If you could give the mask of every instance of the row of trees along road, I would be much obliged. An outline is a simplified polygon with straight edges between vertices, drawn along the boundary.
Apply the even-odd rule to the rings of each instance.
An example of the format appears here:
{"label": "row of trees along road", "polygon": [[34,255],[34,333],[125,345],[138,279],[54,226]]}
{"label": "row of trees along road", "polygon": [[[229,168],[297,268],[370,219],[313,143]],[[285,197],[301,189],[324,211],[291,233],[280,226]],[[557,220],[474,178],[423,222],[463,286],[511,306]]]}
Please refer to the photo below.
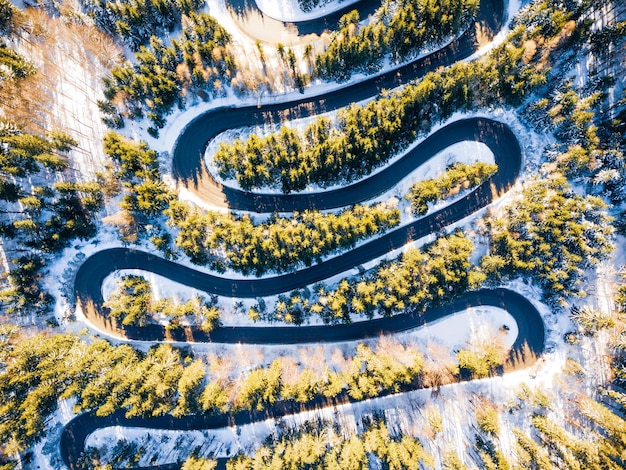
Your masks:
{"label": "row of trees along road", "polygon": [[260,275],[266,272],[286,272],[303,264],[308,266],[325,256],[338,250],[353,247],[358,241],[397,226],[400,222],[399,208],[387,203],[370,206],[355,206],[335,214],[325,214],[319,211],[305,211],[286,218],[275,215],[265,222],[255,224],[248,215],[238,216],[213,211],[204,212],[176,199],[174,194],[161,179],[157,154],[143,142],[133,142],[112,131],[104,138],[105,153],[115,162],[115,171],[104,186],[112,186],[111,194],[117,194],[120,188],[116,188],[117,180],[121,180],[124,194],[120,207],[123,211],[105,220],[118,227],[123,241],[130,242],[137,241],[141,233],[151,232],[151,241],[168,257],[174,256],[170,233],[160,227],[160,214],[165,213],[168,218],[168,224],[177,229],[175,245],[188,255],[194,263],[207,265],[222,272],[228,269]]}
{"label": "row of trees along road", "polygon": [[[355,400],[396,392],[404,385],[421,380],[423,369],[423,357],[415,348],[387,342],[374,348],[359,344],[354,355],[342,359],[343,366],[337,369],[324,361],[315,363],[313,368],[307,368],[286,357],[278,358],[266,367],[258,367],[241,376],[228,364],[229,357],[213,357],[210,370],[203,359],[192,357],[187,349],[178,350],[167,344],[152,347],[146,354],[126,345],[114,346],[104,340],[85,341],[72,334],[23,334],[17,326],[5,324],[0,327],[0,358],[6,366],[0,373],[0,391],[4,399],[0,408],[3,418],[0,428],[1,460],[9,465],[16,452],[24,451],[38,441],[46,430],[46,422],[62,399],[76,398],[75,412],[92,411],[98,416],[106,416],[118,410],[126,410],[127,416],[160,416],[170,413],[178,417],[199,413],[237,412],[243,410],[269,410],[278,400],[287,399],[306,402],[318,396],[335,397],[345,392]],[[450,366],[453,373],[455,366],[453,362]]]}
{"label": "row of trees along road", "polygon": [[400,223],[400,211],[386,203],[370,206],[355,205],[336,214],[307,210],[287,218],[274,215],[266,222],[255,225],[248,215],[236,216],[232,214],[212,211],[202,212],[181,201],[172,201],[166,213],[169,217],[168,223],[178,229],[175,242],[196,264],[206,264],[219,271],[231,269],[248,274],[260,275],[267,272],[283,272],[291,270],[303,264],[309,266],[323,257],[339,250],[354,247],[358,241],[386,231]]}
{"label": "row of trees along road", "polygon": [[354,315],[372,318],[376,313],[388,316],[401,312],[410,311],[417,312],[422,311],[430,305],[442,303],[473,288],[479,287],[486,277],[481,271],[471,266],[470,256],[474,248],[472,241],[460,231],[448,236],[440,238],[422,249],[412,248],[407,250],[395,260],[383,262],[371,272],[352,278],[344,278],[333,287],[320,283],[316,284],[311,291],[307,288],[297,290],[288,295],[280,295],[274,309],[269,311],[263,302],[256,303],[249,312],[250,318],[299,324],[312,315],[317,315],[327,323],[350,323]]}
{"label": "row of trees along road", "polygon": [[479,162],[468,165],[459,163],[454,163],[448,167],[446,171],[438,177],[434,179],[423,180],[413,185],[406,197],[411,203],[411,207],[413,214],[417,216],[425,214],[428,210],[428,204],[439,201],[457,194],[463,189],[471,189],[477,187],[497,172],[497,165]]}
{"label": "row of trees along road", "polygon": [[[196,12],[202,5],[196,0],[126,0],[122,2],[82,0],[83,6],[99,27],[108,33],[118,37],[136,53],[136,65],[126,64],[113,70],[112,77],[105,78],[106,100],[100,102],[101,111],[105,114],[105,122],[112,127],[122,127],[125,118],[138,119],[146,115],[153,123],[148,132],[156,136],[165,123],[165,118],[176,104],[182,106],[182,95],[200,96],[204,98],[225,93],[223,82],[237,74],[234,58],[227,47],[231,39],[210,15]],[[388,54],[396,61],[407,60],[425,47],[436,45],[457,33],[468,24],[478,7],[478,0],[446,0],[437,4],[418,0],[402,0],[384,4],[378,11],[372,24],[359,28],[357,11],[345,15],[340,22],[340,30],[333,35],[326,51],[315,58],[317,74],[324,79],[344,79],[359,71],[372,72],[380,68],[384,57]],[[170,47],[165,48],[159,37],[182,27],[181,39],[173,39]],[[294,73],[300,89],[303,83],[299,73]]]}
{"label": "row of trees along road", "polygon": [[[2,361],[7,365],[0,374],[0,390],[4,399],[1,410],[5,418],[0,425],[0,440],[4,462],[11,465],[8,459],[17,451],[26,449],[44,435],[46,418],[55,410],[59,399],[76,397],[78,410],[94,410],[97,415],[104,416],[124,408],[129,416],[155,416],[171,413],[178,416],[204,412],[236,411],[243,409],[268,409],[280,399],[289,398],[304,402],[319,393],[331,398],[345,388],[350,396],[357,399],[375,396],[385,391],[395,391],[403,384],[418,379],[423,369],[422,356],[412,348],[398,344],[381,343],[374,349],[364,345],[358,346],[354,357],[347,359],[345,368],[341,371],[327,369],[328,365],[317,363],[310,369],[294,368],[294,361],[284,357],[276,359],[266,369],[256,369],[227,383],[220,369],[226,368],[230,375],[234,373],[226,357],[212,357],[211,371],[222,379],[207,381],[207,364],[201,359],[195,359],[183,350],[177,350],[168,345],[155,346],[146,353],[138,352],[127,345],[113,346],[101,339],[88,343],[73,335],[21,335],[20,328],[5,324],[0,329]],[[588,421],[581,421],[605,430],[593,443],[578,439],[547,416],[551,401],[546,397],[530,396],[527,388],[519,393],[519,403],[507,404],[512,413],[529,413],[528,419],[541,435],[560,449],[561,458],[585,452],[586,468],[617,468],[613,466],[602,467],[601,463],[615,458],[626,446],[624,439],[624,420],[593,401],[580,396],[571,402]],[[525,451],[518,458],[540,458],[545,450],[524,432],[516,431],[515,435]],[[501,427],[486,412],[477,417],[481,430],[489,436],[498,436]],[[505,456],[489,453],[482,458],[502,460]],[[483,436],[481,450],[493,450]],[[545,447],[551,454],[556,447]]]}
{"label": "row of trees along road", "polygon": [[297,429],[287,429],[277,435],[270,438],[261,448],[256,450],[254,457],[241,454],[228,461],[226,470],[250,470],[260,468],[277,468],[287,469],[320,468],[331,470],[368,470],[373,462],[380,463],[386,468],[395,469],[409,469],[422,465],[426,468],[434,467],[434,457],[425,450],[418,439],[401,433],[393,435],[388,428],[382,416],[363,419],[362,428],[364,432],[348,437],[332,427],[331,423],[315,422],[306,422]]}
{"label": "row of trees along road", "polygon": [[208,301],[196,295],[184,303],[176,302],[169,298],[163,298],[156,300],[153,295],[150,283],[143,276],[131,275],[121,276],[115,289],[104,304],[109,310],[109,315],[125,326],[143,326],[156,320],[161,316],[167,318],[169,328],[175,328],[181,326],[183,321],[190,323],[199,323],[204,331],[210,332],[218,325],[219,310],[216,297]]}
{"label": "row of trees along road", "polygon": [[382,68],[385,58],[389,56],[392,62],[400,63],[413,58],[426,49],[436,47],[458,34],[461,30],[469,25],[479,6],[479,0],[399,0],[395,1],[385,1],[368,24],[361,26],[358,11],[354,10],[341,18],[339,31],[333,33],[325,51],[315,57],[315,69],[318,76],[326,80],[346,80],[354,73],[374,73]]}

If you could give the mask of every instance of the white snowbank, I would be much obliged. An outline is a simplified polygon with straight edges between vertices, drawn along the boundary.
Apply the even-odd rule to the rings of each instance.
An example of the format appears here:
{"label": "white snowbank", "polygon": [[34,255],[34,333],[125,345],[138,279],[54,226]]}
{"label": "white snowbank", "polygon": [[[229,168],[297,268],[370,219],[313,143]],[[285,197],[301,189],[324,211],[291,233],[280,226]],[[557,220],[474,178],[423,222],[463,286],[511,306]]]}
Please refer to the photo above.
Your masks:
{"label": "white snowbank", "polygon": [[319,5],[318,5],[308,12],[303,11],[296,0],[256,0],[257,7],[266,15],[280,21],[289,22],[293,22],[304,21],[319,18],[325,16],[349,5],[356,4],[359,0],[327,1],[321,0]]}
{"label": "white snowbank", "polygon": [[[474,307],[442,319],[436,322],[428,324],[412,333],[406,334],[423,341],[435,341],[453,350],[461,348],[472,338],[499,338],[505,348],[510,348],[517,338],[519,330],[514,318],[505,310],[495,307]],[[403,341],[403,335],[397,335],[398,340]]]}

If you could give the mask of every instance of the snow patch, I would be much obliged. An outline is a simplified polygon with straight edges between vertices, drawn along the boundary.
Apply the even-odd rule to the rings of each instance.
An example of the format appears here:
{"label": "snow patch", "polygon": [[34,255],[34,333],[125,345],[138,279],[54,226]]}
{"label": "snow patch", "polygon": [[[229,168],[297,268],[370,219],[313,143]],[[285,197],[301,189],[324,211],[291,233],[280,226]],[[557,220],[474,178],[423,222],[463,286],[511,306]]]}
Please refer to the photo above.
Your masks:
{"label": "snow patch", "polygon": [[325,16],[345,7],[358,3],[359,0],[327,1],[321,0],[319,4],[310,11],[306,12],[301,9],[297,1],[293,0],[256,0],[257,7],[266,15],[277,20],[285,22],[294,22],[310,20]]}

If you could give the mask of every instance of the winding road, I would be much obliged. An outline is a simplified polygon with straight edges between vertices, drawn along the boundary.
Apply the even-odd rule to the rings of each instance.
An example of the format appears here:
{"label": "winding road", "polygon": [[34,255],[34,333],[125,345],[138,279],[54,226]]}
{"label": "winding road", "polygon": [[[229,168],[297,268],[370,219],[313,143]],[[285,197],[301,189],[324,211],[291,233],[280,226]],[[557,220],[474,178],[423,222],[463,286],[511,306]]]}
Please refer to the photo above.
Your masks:
{"label": "winding road", "polygon": [[[352,401],[346,392],[332,400],[316,400],[306,403],[299,403],[290,400],[278,402],[271,409],[260,412],[242,412],[235,414],[201,415],[191,416],[178,419],[170,415],[154,418],[125,418],[123,410],[106,417],[99,417],[86,413],[79,415],[66,425],[61,436],[60,452],[65,464],[71,469],[77,468],[77,463],[88,435],[98,429],[111,426],[119,426],[187,431],[216,429],[234,425],[239,426],[272,418],[277,418],[319,408]],[[526,367],[534,363],[544,350],[544,324],[539,312],[527,299],[512,291],[506,289],[484,290],[466,293],[447,305],[430,309],[420,315],[405,314],[382,320],[362,323],[371,326],[378,336],[378,327],[384,324],[385,332],[402,331],[435,321],[470,307],[483,306],[490,306],[502,308],[508,311],[517,323],[519,331],[502,372],[513,370],[520,364]],[[260,328],[281,336],[281,342],[290,342],[284,333],[287,329],[292,335],[297,331],[318,329],[321,335],[323,329],[330,338],[334,331],[352,327],[357,325],[341,325],[339,326],[283,328]],[[420,388],[420,384],[409,384],[400,391],[408,391]],[[170,466],[158,466],[160,470],[168,468],[180,468],[178,463]],[[219,459],[222,469],[228,459]]]}
{"label": "winding road", "polygon": [[[208,173],[203,162],[204,151],[209,141],[224,130],[272,121],[277,122],[331,111],[405,83],[430,71],[468,57],[492,37],[502,27],[504,19],[504,0],[482,0],[475,24],[464,34],[440,50],[387,73],[315,97],[257,107],[225,108],[211,110],[191,122],[178,137],[173,156],[173,174],[178,182],[210,204],[234,209],[261,212],[285,212],[309,208],[326,209],[345,206],[373,198],[389,189],[414,169],[448,146],[464,140],[484,142],[494,154],[499,171],[486,182],[460,200],[436,212],[360,245],[353,250],[294,273],[259,279],[234,280],[203,273],[139,250],[119,248],[101,251],[86,259],[76,275],[75,288],[77,302],[89,320],[112,335],[132,340],[159,341],[163,340],[266,344],[285,344],[355,340],[408,330],[453,314],[472,306],[487,305],[506,309],[517,322],[519,333],[502,372],[533,363],[543,352],[545,337],[544,324],[538,311],[526,298],[506,289],[482,290],[461,295],[452,302],[420,313],[411,313],[348,325],[293,327],[222,327],[208,335],[195,327],[168,333],[161,326],[119,329],[106,317],[101,288],[106,275],[121,269],[143,269],[203,291],[229,297],[252,298],[286,292],[344,272],[430,234],[435,233],[483,208],[513,185],[521,169],[521,151],[516,137],[505,124],[485,118],[464,119],[450,124],[430,136],[396,162],[370,177],[340,189],[314,194],[253,194],[218,184]],[[329,405],[328,401],[315,400],[305,404],[288,401],[279,402],[271,411],[238,413],[234,415],[194,416],[178,419],[168,416],[147,419],[137,418],[127,419],[121,411],[104,418],[85,413],[78,416],[66,425],[61,436],[60,451],[65,464],[72,470],[76,469],[88,435],[97,429],[113,425],[178,430],[213,429],[235,424],[240,425]],[[235,12],[239,24],[252,21],[262,25],[265,35],[272,20],[265,17],[260,24],[259,12],[252,0],[227,0],[228,7]],[[337,19],[327,18],[298,26],[281,24],[283,29],[300,39],[308,34],[317,33]],[[272,36],[264,39],[272,43],[282,33],[277,24]],[[367,1],[360,4],[361,14],[377,2]],[[334,403],[351,401],[345,393],[337,398]],[[409,384],[402,391],[414,390],[420,384]],[[179,463],[159,467],[158,469],[179,468]],[[220,459],[221,468],[227,459]]]}
{"label": "winding road", "polygon": [[[482,118],[472,118],[454,122],[436,132],[379,174],[360,183],[354,193],[357,199],[379,191],[379,186],[391,186],[447,146],[462,140],[474,140],[485,143],[493,152],[498,171],[484,183],[464,197],[434,213],[388,232],[347,252],[296,272],[258,279],[231,279],[201,272],[140,250],[121,248],[103,250],[86,259],[76,275],[75,290],[78,303],[89,320],[112,334],[129,339],[155,341],[169,339],[181,341],[268,342],[260,337],[267,328],[252,328],[256,333],[246,334],[245,339],[238,333],[227,333],[232,329],[220,328],[209,337],[197,327],[168,333],[161,325],[119,328],[108,317],[102,303],[101,285],[109,274],[122,269],[143,269],[205,292],[227,297],[252,298],[278,294],[320,281],[349,270],[430,234],[435,233],[483,208],[500,195],[507,191],[517,178],[521,167],[521,152],[517,139],[509,127],[500,122]],[[353,191],[337,190],[348,204],[355,202],[348,200]],[[306,341],[323,341],[324,334],[313,335],[313,329]],[[355,332],[346,337],[335,337],[334,340],[356,339]],[[360,333],[366,337],[368,327],[362,323]],[[289,336],[282,334],[280,342]]]}
{"label": "winding road", "polygon": [[480,45],[488,42],[503,27],[505,14],[503,0],[481,0],[474,24],[461,36],[444,47],[419,59],[377,76],[355,83],[339,87],[320,96],[308,97],[286,102],[258,106],[216,108],[201,115],[189,123],[178,137],[173,153],[172,172],[176,181],[197,197],[213,206],[258,212],[288,211],[300,206],[302,199],[309,198],[304,208],[331,208],[341,206],[322,194],[313,197],[292,195],[280,196],[268,194],[248,193],[216,182],[207,170],[204,161],[204,153],[209,141],[225,130],[272,122],[278,123],[331,111],[374,96],[386,89],[393,89],[442,66],[447,66],[464,59],[476,52]]}

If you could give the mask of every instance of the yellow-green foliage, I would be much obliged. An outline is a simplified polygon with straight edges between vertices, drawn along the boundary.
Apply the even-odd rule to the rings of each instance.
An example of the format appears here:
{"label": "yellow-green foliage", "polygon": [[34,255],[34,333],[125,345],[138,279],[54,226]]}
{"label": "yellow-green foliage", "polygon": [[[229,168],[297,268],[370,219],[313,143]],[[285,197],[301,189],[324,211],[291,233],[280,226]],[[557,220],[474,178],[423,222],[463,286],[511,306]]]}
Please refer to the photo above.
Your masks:
{"label": "yellow-green foliage", "polygon": [[178,325],[182,318],[200,319],[203,331],[210,332],[216,326],[219,319],[219,308],[212,302],[204,302],[200,297],[196,296],[184,303],[177,303],[167,297],[156,301],[153,298],[150,284],[144,277],[135,275],[126,275],[121,278],[116,288],[103,305],[109,309],[109,315],[127,326],[144,326],[150,322],[152,317],[156,315],[162,315],[168,317],[172,325]]}
{"label": "yellow-green foliage", "polygon": [[489,434],[496,435],[500,433],[499,411],[493,404],[481,402],[476,411],[476,418],[479,428],[484,432]]}
{"label": "yellow-green foliage", "polygon": [[217,461],[211,459],[201,458],[192,455],[182,464],[181,470],[214,470],[217,465]]}
{"label": "yellow-green foliage", "polygon": [[384,203],[371,206],[356,205],[337,214],[327,214],[313,210],[296,213],[290,218],[274,216],[267,222],[255,225],[248,215],[236,216],[213,211],[204,213],[180,201],[174,201],[166,213],[170,216],[169,224],[179,229],[175,242],[196,264],[210,264],[213,268],[221,270],[228,268],[247,273],[262,274],[269,271],[285,272],[301,264],[309,266],[323,257],[339,249],[353,247],[358,241],[397,226],[401,220],[399,210]]}
{"label": "yellow-green foliage", "polygon": [[385,424],[381,422],[370,424],[363,435],[354,435],[348,438],[337,434],[331,427],[323,427],[322,423],[306,423],[298,430],[289,432],[256,450],[254,456],[239,455],[227,463],[227,470],[281,469],[298,470],[305,468],[317,468],[329,470],[368,470],[370,460],[370,452],[383,462],[384,468],[391,470],[406,470],[413,469],[420,463],[429,468],[434,465],[434,458],[425,451],[419,441],[409,436],[391,436]]}
{"label": "yellow-green foliage", "polygon": [[491,254],[481,266],[488,275],[496,277],[515,274],[530,275],[553,294],[565,295],[577,292],[582,280],[583,270],[594,266],[612,251],[613,228],[610,223],[611,219],[606,212],[606,205],[599,197],[575,195],[563,177],[555,177],[551,179],[534,182],[524,190],[522,198],[508,205],[505,209],[506,216],[488,220],[491,238]]}
{"label": "yellow-green foliage", "polygon": [[478,162],[469,165],[454,163],[438,178],[426,180],[417,183],[412,186],[406,198],[411,201],[412,211],[414,215],[422,215],[426,213],[428,209],[428,203],[435,202],[447,198],[456,194],[463,189],[471,189],[481,184],[497,171],[497,165]]}

